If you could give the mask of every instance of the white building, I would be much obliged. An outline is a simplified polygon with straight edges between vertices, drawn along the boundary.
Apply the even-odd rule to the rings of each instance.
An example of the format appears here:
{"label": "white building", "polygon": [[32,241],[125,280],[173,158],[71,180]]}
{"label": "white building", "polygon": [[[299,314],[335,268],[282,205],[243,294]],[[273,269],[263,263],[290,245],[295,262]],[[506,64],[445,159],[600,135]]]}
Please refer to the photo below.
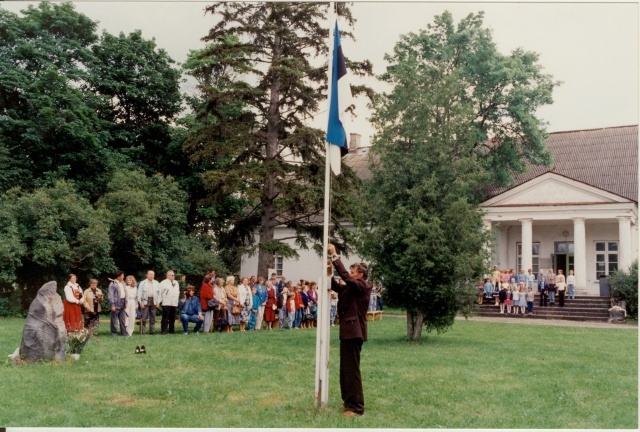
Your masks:
{"label": "white building", "polygon": [[493,249],[493,262],[502,269],[513,268],[518,272],[522,268],[531,269],[537,274],[539,269],[562,269],[566,275],[570,269],[576,273],[576,294],[599,295],[599,279],[617,269],[627,269],[638,256],[638,125],[632,126],[556,133],[550,134],[547,143],[555,161],[550,169],[531,165],[527,173],[517,176],[515,184],[507,188],[490,188],[486,190],[487,199],[481,204],[486,211],[485,227],[495,229],[495,241]]}
{"label": "white building", "polygon": [[[638,125],[591,130],[551,133],[547,141],[554,158],[553,167],[529,166],[527,173],[516,176],[515,183],[511,187],[485,189],[487,198],[481,205],[486,210],[485,227],[495,231],[495,241],[492,247],[493,264],[497,264],[500,269],[531,269],[536,273],[541,269],[563,269],[566,275],[570,269],[576,273],[576,290],[578,295],[600,295],[599,278],[619,268],[627,268],[638,256]],[[317,279],[321,273],[320,258],[314,251],[299,250],[300,260],[288,260],[276,257],[276,271],[290,280]],[[368,148],[357,149],[357,137],[352,136],[353,150],[345,159],[361,178],[368,179]],[[257,266],[257,255],[243,258],[241,275],[253,275]],[[276,229],[276,238],[290,237],[286,229]],[[362,261],[361,257],[351,256],[345,259],[347,263]]]}

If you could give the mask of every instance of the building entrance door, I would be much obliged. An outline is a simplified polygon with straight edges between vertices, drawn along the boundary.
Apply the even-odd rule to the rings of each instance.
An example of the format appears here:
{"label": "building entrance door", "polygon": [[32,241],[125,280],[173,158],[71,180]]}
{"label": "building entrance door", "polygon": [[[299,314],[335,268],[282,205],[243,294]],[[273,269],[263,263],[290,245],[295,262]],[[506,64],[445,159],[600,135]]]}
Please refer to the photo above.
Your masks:
{"label": "building entrance door", "polygon": [[562,270],[565,276],[569,274],[569,270],[574,270],[574,254],[556,254],[555,257],[554,271],[558,274],[558,270]]}
{"label": "building entrance door", "polygon": [[569,274],[569,270],[574,270],[574,243],[566,241],[564,242],[556,242],[554,248],[555,252],[553,259],[554,270],[557,274],[558,270],[562,270],[565,276]]}

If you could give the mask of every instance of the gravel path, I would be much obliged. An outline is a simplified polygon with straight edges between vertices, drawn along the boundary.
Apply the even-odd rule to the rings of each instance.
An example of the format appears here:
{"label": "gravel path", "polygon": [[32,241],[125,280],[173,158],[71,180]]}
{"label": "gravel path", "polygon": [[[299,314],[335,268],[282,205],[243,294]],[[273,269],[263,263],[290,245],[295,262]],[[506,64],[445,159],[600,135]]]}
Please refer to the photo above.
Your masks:
{"label": "gravel path", "polygon": [[[546,325],[559,326],[578,327],[601,328],[638,329],[638,325],[632,324],[615,324],[603,322],[576,321],[566,320],[553,320],[535,319],[500,317],[501,318],[483,317],[475,316],[468,319],[469,321],[488,322],[497,322],[523,324],[534,325]],[[405,315],[389,314],[384,317],[393,317],[406,318]],[[465,320],[464,316],[457,316],[455,320]]]}
{"label": "gravel path", "polygon": [[[511,318],[471,317],[468,321],[491,322],[502,322],[537,325],[549,325],[558,326],[579,327],[602,328],[611,328],[638,329],[638,325],[620,324],[616,324],[604,322],[577,321],[567,320],[549,320],[541,319]],[[465,318],[459,315],[456,320],[464,320]]]}

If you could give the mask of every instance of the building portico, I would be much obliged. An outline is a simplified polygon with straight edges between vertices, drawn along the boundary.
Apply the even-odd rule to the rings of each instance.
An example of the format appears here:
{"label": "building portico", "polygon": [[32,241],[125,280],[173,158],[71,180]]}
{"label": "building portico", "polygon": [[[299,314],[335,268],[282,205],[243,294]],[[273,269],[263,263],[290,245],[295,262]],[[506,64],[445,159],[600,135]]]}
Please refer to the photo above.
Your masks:
{"label": "building portico", "polygon": [[627,269],[638,254],[637,204],[631,200],[551,172],[547,172],[504,193],[495,196],[482,204],[485,213],[485,227],[494,229],[494,242],[492,249],[493,261],[502,269],[512,268],[517,271],[531,269],[536,273],[542,268],[547,274],[549,268],[562,269],[566,275],[573,269],[576,276],[576,291],[578,295],[599,295],[599,278],[607,275],[617,269]]}

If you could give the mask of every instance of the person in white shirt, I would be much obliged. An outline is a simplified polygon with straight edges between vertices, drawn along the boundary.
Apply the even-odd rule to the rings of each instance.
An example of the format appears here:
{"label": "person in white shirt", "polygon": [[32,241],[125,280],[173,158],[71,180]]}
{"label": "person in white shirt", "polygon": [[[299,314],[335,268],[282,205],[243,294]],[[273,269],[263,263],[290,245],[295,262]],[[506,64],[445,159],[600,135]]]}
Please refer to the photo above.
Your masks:
{"label": "person in white shirt", "polygon": [[69,278],[64,290],[65,297],[63,303],[63,319],[67,332],[83,330],[82,304],[84,303],[84,297],[82,289],[76,282],[77,278],[75,274],[69,274]]}
{"label": "person in white shirt", "polygon": [[162,301],[162,310],[161,333],[164,335],[168,333],[175,334],[174,326],[176,318],[176,313],[180,295],[180,288],[178,282],[175,281],[175,275],[173,270],[169,270],[166,274],[166,279],[161,282],[160,286]]}
{"label": "person in white shirt", "polygon": [[567,295],[568,299],[575,299],[575,292],[574,290],[576,278],[573,270],[569,270],[569,274],[566,279],[566,281],[568,288]]}
{"label": "person in white shirt", "polygon": [[146,275],[145,279],[141,281],[138,287],[137,299],[141,309],[141,333],[146,334],[146,321],[149,320],[149,334],[155,334],[155,320],[156,312],[162,300],[160,288],[160,284],[154,279],[155,275],[155,271],[149,270]]}

